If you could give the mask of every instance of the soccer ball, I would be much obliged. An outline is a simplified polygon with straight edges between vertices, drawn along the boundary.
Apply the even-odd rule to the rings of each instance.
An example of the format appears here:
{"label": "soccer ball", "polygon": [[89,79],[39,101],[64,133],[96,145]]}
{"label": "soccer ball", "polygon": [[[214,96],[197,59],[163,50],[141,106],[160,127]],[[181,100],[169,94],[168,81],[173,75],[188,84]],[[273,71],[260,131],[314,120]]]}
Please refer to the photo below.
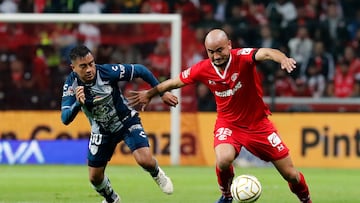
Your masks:
{"label": "soccer ball", "polygon": [[231,194],[234,200],[238,202],[239,203],[251,203],[257,201],[260,196],[262,192],[262,187],[259,181],[255,176],[249,175],[241,175],[236,177],[233,181],[231,185]]}

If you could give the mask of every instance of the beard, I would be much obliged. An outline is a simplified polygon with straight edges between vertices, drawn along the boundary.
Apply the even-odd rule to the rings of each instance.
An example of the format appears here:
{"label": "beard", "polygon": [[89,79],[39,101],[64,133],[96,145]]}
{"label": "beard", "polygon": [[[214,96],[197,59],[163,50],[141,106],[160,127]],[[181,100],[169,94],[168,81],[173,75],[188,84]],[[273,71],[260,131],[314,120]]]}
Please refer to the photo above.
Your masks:
{"label": "beard", "polygon": [[225,68],[229,60],[228,56],[227,58],[223,58],[216,60],[213,61],[213,64],[216,66],[220,68]]}

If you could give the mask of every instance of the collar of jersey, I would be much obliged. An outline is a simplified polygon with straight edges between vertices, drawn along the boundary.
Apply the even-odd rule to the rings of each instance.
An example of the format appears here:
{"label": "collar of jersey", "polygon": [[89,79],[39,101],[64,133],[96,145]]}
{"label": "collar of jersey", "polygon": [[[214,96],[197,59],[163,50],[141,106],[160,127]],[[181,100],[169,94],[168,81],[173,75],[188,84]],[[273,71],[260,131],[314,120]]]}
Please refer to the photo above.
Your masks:
{"label": "collar of jersey", "polygon": [[216,72],[222,80],[223,79],[224,79],[226,75],[228,69],[230,65],[232,58],[232,56],[231,53],[227,64],[223,72],[223,74],[221,74],[217,67],[211,62],[212,65]]}

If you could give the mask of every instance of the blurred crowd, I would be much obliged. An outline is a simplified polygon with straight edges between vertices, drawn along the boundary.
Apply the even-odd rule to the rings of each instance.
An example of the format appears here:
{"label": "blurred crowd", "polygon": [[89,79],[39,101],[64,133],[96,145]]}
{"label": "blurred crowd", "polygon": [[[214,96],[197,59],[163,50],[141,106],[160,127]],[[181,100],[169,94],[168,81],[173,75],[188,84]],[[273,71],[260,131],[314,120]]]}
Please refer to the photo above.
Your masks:
{"label": "blurred crowd", "polygon": [[[356,0],[228,0],[68,0],[0,0],[0,13],[85,13],[89,14],[110,13],[158,13],[162,14],[175,13],[182,15],[182,55],[181,68],[184,69],[207,57],[203,44],[205,34],[212,28],[222,28],[229,34],[233,47],[267,47],[279,49],[297,60],[297,69],[290,75],[280,69],[278,64],[265,62],[258,64],[258,71],[263,82],[263,91],[266,96],[299,97],[332,97],[337,98],[356,97],[360,96],[360,1]],[[5,110],[14,109],[55,110],[60,108],[63,81],[70,70],[68,55],[69,50],[77,44],[83,43],[92,50],[95,56],[96,63],[143,63],[162,81],[170,77],[170,44],[171,28],[170,24],[144,23],[27,23],[0,23],[0,109]],[[214,98],[206,87],[200,84],[195,86],[188,86],[182,89],[182,111],[215,111]],[[137,81],[129,84],[119,84],[125,93],[130,89],[141,89],[149,87],[143,82]],[[160,99],[154,99],[148,110],[169,110],[167,106],[163,105]]]}

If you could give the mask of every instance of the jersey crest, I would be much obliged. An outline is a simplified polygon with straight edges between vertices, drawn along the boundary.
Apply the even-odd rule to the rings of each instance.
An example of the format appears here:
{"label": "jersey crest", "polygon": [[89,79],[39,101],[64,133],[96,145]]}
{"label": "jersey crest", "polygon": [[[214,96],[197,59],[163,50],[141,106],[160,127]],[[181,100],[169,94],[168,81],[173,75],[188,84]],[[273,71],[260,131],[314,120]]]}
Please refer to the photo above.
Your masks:
{"label": "jersey crest", "polygon": [[232,82],[236,81],[237,77],[238,79],[239,73],[233,73],[231,77],[231,81],[234,81]]}
{"label": "jersey crest", "polygon": [[242,48],[244,49],[239,49],[237,53],[237,55],[249,55],[253,49],[254,48]]}

